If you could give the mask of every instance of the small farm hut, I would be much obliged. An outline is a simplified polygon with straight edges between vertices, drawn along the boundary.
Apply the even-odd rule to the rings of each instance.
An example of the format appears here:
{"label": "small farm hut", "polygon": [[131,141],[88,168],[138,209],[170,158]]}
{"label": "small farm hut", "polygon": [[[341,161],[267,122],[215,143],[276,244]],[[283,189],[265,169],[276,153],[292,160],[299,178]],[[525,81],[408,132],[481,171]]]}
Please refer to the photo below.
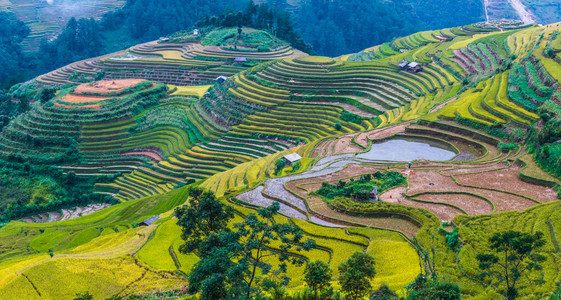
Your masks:
{"label": "small farm hut", "polygon": [[152,225],[155,221],[159,220],[161,218],[157,215],[155,215],[143,221],[138,224],[140,226],[148,226]]}
{"label": "small farm hut", "polygon": [[296,162],[302,159],[302,158],[299,154],[295,153],[291,153],[293,154],[289,154],[283,157],[285,160],[287,165],[291,165]]}

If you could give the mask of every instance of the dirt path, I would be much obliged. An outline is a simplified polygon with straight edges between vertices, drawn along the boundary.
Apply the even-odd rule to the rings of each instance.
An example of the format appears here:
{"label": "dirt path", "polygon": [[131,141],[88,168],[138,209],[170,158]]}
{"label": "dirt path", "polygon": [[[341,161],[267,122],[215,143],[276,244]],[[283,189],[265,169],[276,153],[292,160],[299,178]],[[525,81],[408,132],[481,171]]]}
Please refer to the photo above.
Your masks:
{"label": "dirt path", "polygon": [[453,97],[439,104],[430,110],[429,113],[435,112],[436,111],[442,108],[447,104],[457,99],[457,97]]}
{"label": "dirt path", "polygon": [[509,1],[521,20],[526,24],[531,24],[536,22],[535,20],[535,16],[530,12],[528,10],[521,2],[520,0],[509,0]]}

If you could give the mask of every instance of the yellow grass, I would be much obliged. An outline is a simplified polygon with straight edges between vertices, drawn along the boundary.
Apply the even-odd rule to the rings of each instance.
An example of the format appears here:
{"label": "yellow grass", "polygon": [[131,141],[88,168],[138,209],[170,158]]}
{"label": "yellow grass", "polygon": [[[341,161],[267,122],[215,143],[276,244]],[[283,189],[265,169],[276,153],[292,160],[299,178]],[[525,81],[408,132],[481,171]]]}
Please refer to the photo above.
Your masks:
{"label": "yellow grass", "polygon": [[416,251],[400,234],[385,230],[366,228],[351,228],[350,231],[370,237],[370,244],[366,251],[375,258],[376,275],[373,281],[374,289],[378,288],[382,283],[386,283],[390,288],[402,296],[406,293],[404,287],[414,281],[415,277],[420,274],[420,270],[419,257]]}
{"label": "yellow grass", "polygon": [[477,34],[473,35],[473,37],[455,43],[450,46],[449,49],[454,50],[464,48],[471,44],[475,42],[479,39],[483,37],[486,37],[498,34],[502,34],[504,32],[500,31],[496,31],[496,32]]}
{"label": "yellow grass", "polygon": [[181,240],[181,228],[176,224],[177,220],[173,219],[161,224],[156,231],[152,239],[143,246],[137,254],[140,259],[149,265],[149,266],[159,270],[172,271],[176,269],[174,262],[168,250],[171,245],[177,240]]}
{"label": "yellow grass", "polygon": [[20,258],[3,262],[0,265],[0,287],[4,286],[14,278],[15,278],[18,272],[25,269],[34,264],[47,259],[51,257],[48,255],[41,255],[37,256],[29,256],[22,258]]}
{"label": "yellow grass", "polygon": [[192,86],[178,86],[168,85],[168,86],[172,91],[175,87],[176,88],[178,89],[170,95],[175,96],[195,96],[199,98],[202,98],[203,96],[208,90],[212,85]]}
{"label": "yellow grass", "polygon": [[182,54],[182,52],[181,51],[169,50],[164,50],[155,52],[153,52],[161,55],[165,59],[180,60],[184,60],[186,59],[181,56]]}
{"label": "yellow grass", "polygon": [[[0,289],[0,293],[3,299],[30,299],[39,298],[33,287],[29,286],[29,280],[41,294],[41,299],[73,299],[76,293],[87,291],[94,295],[94,299],[104,299],[123,291],[128,294],[132,293],[147,292],[155,288],[168,289],[182,284],[183,280],[172,275],[156,276],[153,272],[149,272],[142,266],[137,264],[132,256],[126,256],[121,258],[109,259],[80,259],[72,258],[54,259],[25,271],[27,277],[19,276]],[[135,287],[129,286],[136,281]]]}

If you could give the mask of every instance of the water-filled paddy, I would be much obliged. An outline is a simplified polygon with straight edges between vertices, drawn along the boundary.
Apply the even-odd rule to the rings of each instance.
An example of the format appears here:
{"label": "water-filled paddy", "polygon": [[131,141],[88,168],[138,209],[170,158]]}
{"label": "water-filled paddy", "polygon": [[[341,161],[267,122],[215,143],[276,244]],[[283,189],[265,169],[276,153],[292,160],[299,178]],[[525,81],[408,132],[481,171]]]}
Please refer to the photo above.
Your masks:
{"label": "water-filled paddy", "polygon": [[435,143],[431,141],[425,140],[406,138],[395,138],[379,143],[374,143],[369,151],[355,156],[358,158],[379,161],[388,161],[401,162],[412,161],[420,159],[435,161],[445,161],[454,158],[457,154],[449,147],[441,143]]}

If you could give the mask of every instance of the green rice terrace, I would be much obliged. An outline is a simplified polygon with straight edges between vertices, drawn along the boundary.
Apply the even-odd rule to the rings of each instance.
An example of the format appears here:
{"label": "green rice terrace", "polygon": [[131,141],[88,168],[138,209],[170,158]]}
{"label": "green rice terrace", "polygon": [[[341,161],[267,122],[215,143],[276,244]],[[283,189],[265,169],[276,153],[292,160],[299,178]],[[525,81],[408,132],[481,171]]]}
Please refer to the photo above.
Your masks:
{"label": "green rice terrace", "polygon": [[[28,83],[57,89],[49,101],[31,103],[31,110],[11,121],[0,134],[0,157],[5,175],[10,169],[22,176],[41,176],[30,199],[0,202],[0,285],[0,299],[73,299],[77,293],[87,291],[97,299],[187,288],[189,274],[200,259],[195,253],[183,254],[182,230],[173,210],[187,202],[194,186],[212,192],[219,200],[235,209],[234,223],[262,208],[278,202],[280,215],[273,217],[277,224],[293,224],[302,230],[304,239],[313,239],[317,246],[308,252],[289,252],[290,256],[304,259],[304,265],[288,265],[287,274],[291,279],[284,293],[297,298],[307,286],[302,274],[308,263],[321,259],[333,270],[333,287],[339,291],[339,266],[358,250],[374,257],[376,273],[371,282],[374,291],[385,284],[400,297],[408,296],[419,273],[458,285],[463,299],[503,299],[506,288],[480,276],[478,255],[491,252],[489,240],[494,233],[514,230],[526,233],[543,232],[544,244],[537,252],[545,257],[541,269],[525,273],[517,282],[518,299],[545,299],[558,292],[561,279],[561,179],[561,32],[559,24],[541,26],[502,21],[418,33],[337,58],[310,56],[265,32],[246,28],[228,28],[215,31],[183,32],[108,55],[77,62],[41,76]],[[62,179],[92,200],[77,201],[41,196],[42,188],[56,196],[55,188],[47,184]],[[280,242],[267,247],[282,252]],[[2,185],[11,182],[3,174]]]}

